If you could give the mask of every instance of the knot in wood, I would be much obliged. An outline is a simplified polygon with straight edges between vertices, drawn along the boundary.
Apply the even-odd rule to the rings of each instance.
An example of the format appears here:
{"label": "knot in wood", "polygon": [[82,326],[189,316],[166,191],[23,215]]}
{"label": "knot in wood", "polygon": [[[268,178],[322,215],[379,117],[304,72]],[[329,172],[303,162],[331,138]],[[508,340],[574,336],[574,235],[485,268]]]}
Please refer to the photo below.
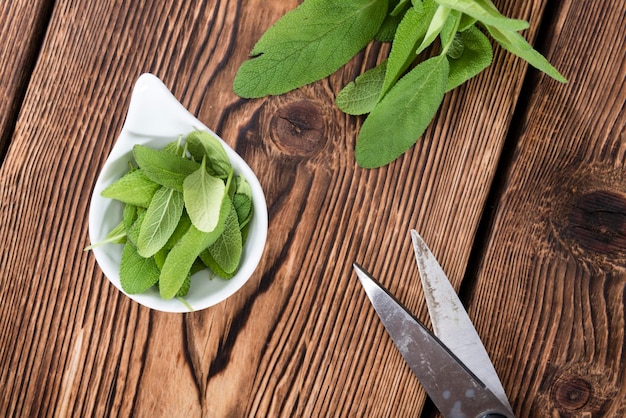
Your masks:
{"label": "knot in wood", "polygon": [[572,377],[568,379],[560,379],[556,382],[556,386],[554,389],[554,399],[559,409],[569,411],[573,411],[582,409],[588,403],[592,396],[592,387],[590,383],[579,377]]}
{"label": "knot in wood", "polygon": [[602,254],[613,254],[626,252],[626,195],[614,191],[602,190],[596,190],[576,197],[571,203],[571,207],[568,217],[567,234],[577,242],[580,247],[586,250]]}
{"label": "knot in wood", "polygon": [[615,385],[617,372],[612,370],[587,364],[571,364],[559,372],[549,373],[549,390],[551,402],[561,417],[600,416],[612,404],[621,402],[620,387]]}
{"label": "knot in wood", "polygon": [[270,124],[270,136],[283,153],[293,155],[309,157],[316,154],[325,146],[326,140],[326,126],[324,118],[319,107],[310,101],[304,100],[288,103],[278,109],[272,117]]}

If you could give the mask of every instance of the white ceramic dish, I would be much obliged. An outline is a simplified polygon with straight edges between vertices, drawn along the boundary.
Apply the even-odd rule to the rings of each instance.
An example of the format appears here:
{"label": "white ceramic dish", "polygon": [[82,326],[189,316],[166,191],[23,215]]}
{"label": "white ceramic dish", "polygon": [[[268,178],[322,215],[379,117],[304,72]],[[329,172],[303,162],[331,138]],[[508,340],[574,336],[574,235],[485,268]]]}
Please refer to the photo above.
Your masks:
{"label": "white ceramic dish", "polygon": [[[128,171],[128,163],[132,158],[132,147],[136,144],[141,144],[156,148],[160,148],[186,134],[196,129],[207,130],[219,137],[186,110],[159,79],[151,74],[143,74],[138,79],[133,90],[124,126],[98,178],[93,191],[89,215],[89,235],[92,243],[102,241],[110,231],[114,227],[121,221],[123,208],[120,202],[101,197],[101,191]],[[265,196],[256,175],[238,154],[220,139],[236,172],[244,176],[252,189],[254,212],[249,225],[249,234],[243,250],[241,265],[236,275],[230,279],[210,278],[208,271],[203,271],[193,276],[190,291],[184,299],[193,310],[200,310],[216,304],[230,296],[243,286],[253,273],[261,258],[267,237],[268,217]],[[119,275],[119,270],[123,246],[119,244],[106,244],[97,247],[92,250],[100,267],[107,278],[122,292]],[[168,312],[188,312],[190,308],[177,298],[163,301],[155,287],[144,293],[127,296],[143,305],[156,310]]]}

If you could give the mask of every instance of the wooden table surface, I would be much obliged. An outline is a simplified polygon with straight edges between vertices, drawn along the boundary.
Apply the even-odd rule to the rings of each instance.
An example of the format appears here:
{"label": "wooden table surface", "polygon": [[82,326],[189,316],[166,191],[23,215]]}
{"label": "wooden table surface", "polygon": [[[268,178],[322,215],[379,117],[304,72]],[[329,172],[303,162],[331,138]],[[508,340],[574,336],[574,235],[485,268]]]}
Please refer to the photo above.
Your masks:
{"label": "wooden table surface", "polygon": [[[390,166],[369,171],[355,166],[353,148],[361,119],[343,115],[332,102],[345,83],[386,56],[388,45],[372,44],[328,79],[278,97],[244,101],[232,93],[233,76],[263,31],[299,1],[124,1],[19,0],[0,2],[0,330],[0,416],[292,417],[435,417],[438,413],[388,337],[352,271],[352,262],[362,263],[422,320],[429,321],[408,234],[413,227],[423,235],[462,297],[492,359],[518,417],[621,417],[626,415],[626,359],[624,345],[626,282],[626,10],[622,1],[496,1],[504,15],[528,20],[531,28],[522,34],[566,76],[568,84],[557,83],[496,46],[493,65],[467,84],[447,94],[437,116],[417,145]],[[206,310],[185,314],[167,314],[143,308],[113,288],[87,251],[89,199],[98,173],[122,127],[133,83],[144,71],[156,74],[197,118],[217,132],[251,164],[265,190],[269,213],[269,238],[260,264],[250,281],[230,299]]]}

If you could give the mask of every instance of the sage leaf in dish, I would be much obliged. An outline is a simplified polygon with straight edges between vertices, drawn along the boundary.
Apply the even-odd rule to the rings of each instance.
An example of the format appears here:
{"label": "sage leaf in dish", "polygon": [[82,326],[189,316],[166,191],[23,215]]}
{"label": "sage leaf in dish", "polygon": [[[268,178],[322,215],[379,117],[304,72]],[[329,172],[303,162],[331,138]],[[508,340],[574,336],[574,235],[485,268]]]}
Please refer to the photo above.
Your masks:
{"label": "sage leaf in dish", "polygon": [[126,240],[126,234],[123,221],[119,224],[107,234],[106,238],[107,242],[122,244],[125,244]]}
{"label": "sage leaf in dish", "polygon": [[187,295],[190,289],[191,285],[191,276],[192,274],[191,269],[190,271],[185,278],[181,286],[175,296],[175,297],[180,298],[181,298]]}
{"label": "sage leaf in dish", "polygon": [[181,157],[184,157],[185,151],[183,146],[181,142],[182,137],[179,137],[179,139],[175,141],[173,141],[165,145],[161,150],[161,152],[165,152],[171,154]]}
{"label": "sage leaf in dish", "polygon": [[[235,172],[221,142],[209,132],[195,131],[170,142],[159,151],[139,144],[133,147],[134,162],[129,160],[130,171],[106,189],[103,194],[114,198],[123,205],[122,220],[109,233],[102,242],[90,245],[86,251],[98,245],[114,243],[124,244],[120,269],[120,280],[126,293],[141,293],[154,285],[163,299],[177,298],[189,307],[183,298],[192,288],[192,276],[197,272],[208,269],[221,279],[230,279],[235,275],[242,259],[243,247],[254,211],[251,186],[243,176]],[[206,253],[207,264],[199,256]]]}
{"label": "sage leaf in dish", "polygon": [[233,197],[233,204],[235,208],[238,219],[239,227],[241,229],[247,225],[252,218],[253,210],[252,199],[248,196],[241,194],[235,194]]}
{"label": "sage leaf in dish", "polygon": [[187,136],[186,141],[187,148],[189,152],[196,161],[202,161],[205,157],[207,160],[206,168],[210,174],[225,179],[232,173],[232,167],[227,154],[219,140],[208,132],[204,131],[194,131]]}
{"label": "sage leaf in dish", "polygon": [[195,171],[185,178],[183,185],[183,189],[184,203],[188,214],[195,227],[204,232],[211,232],[217,225],[220,218],[220,210],[222,206],[222,202],[226,193],[226,186],[223,180],[209,175],[206,169],[206,157],[204,157],[199,169]]}
{"label": "sage leaf in dish", "polygon": [[163,299],[170,299],[176,296],[193,264],[202,251],[214,243],[223,231],[223,226],[215,229],[209,233],[198,230],[195,226],[191,225],[187,232],[173,248],[168,253],[160,273],[158,281],[160,294]]}
{"label": "sage leaf in dish", "polygon": [[233,277],[235,273],[229,273],[223,270],[219,264],[215,260],[207,248],[199,256],[200,260],[213,272],[220,277],[229,279]]}
{"label": "sage leaf in dish", "polygon": [[170,249],[166,247],[163,247],[152,256],[152,258],[155,262],[160,271],[161,270],[163,266]]}
{"label": "sage leaf in dish", "polygon": [[133,154],[139,166],[148,178],[160,185],[173,189],[182,193],[183,191],[183,180],[190,174],[199,168],[200,163],[178,156],[166,151],[153,149],[142,145],[135,145],[133,148]]}
{"label": "sage leaf in dish", "polygon": [[187,231],[192,224],[188,214],[184,209],[179,221],[175,229],[170,236],[164,247],[165,251],[171,249],[182,237]]}
{"label": "sage leaf in dish", "polygon": [[240,176],[235,179],[236,189],[232,198],[232,202],[237,214],[238,221],[240,230],[243,230],[252,218],[253,214],[253,201],[252,190],[245,178]]}
{"label": "sage leaf in dish", "polygon": [[[192,267],[196,259],[203,251],[214,243],[224,231],[227,217],[223,215],[214,229],[210,232],[204,232],[199,230],[192,224],[187,231],[172,248],[167,255],[160,274],[159,281],[159,290],[160,294],[163,299],[171,299],[176,295],[183,283],[187,274]],[[223,199],[222,204],[221,213],[228,213],[232,204],[230,199]]]}
{"label": "sage leaf in dish", "polygon": [[163,187],[156,192],[141,224],[137,244],[137,249],[139,254],[144,257],[149,257],[153,255],[165,245],[176,227],[181,217],[183,211],[184,203],[183,195],[179,192],[173,189]]}
{"label": "sage leaf in dish", "polygon": [[138,207],[127,203],[124,207],[122,217],[122,223],[125,231],[131,228],[137,217],[139,211]]}
{"label": "sage leaf in dish", "polygon": [[224,272],[231,275],[238,268],[241,257],[243,244],[237,213],[233,205],[231,208],[226,219],[225,224],[224,231],[213,244],[209,246],[208,250],[212,257]]}
{"label": "sage leaf in dish", "polygon": [[138,207],[136,211],[136,215],[130,227],[126,227],[127,238],[136,248],[139,237],[140,229],[146,214],[146,209],[144,208]]}
{"label": "sage leaf in dish", "polygon": [[132,170],[118,180],[107,187],[100,193],[104,198],[115,199],[131,205],[144,207],[148,207],[155,192],[159,189],[160,185],[154,182],[147,177],[143,171],[139,170]]}
{"label": "sage leaf in dish", "polygon": [[144,292],[156,283],[159,278],[160,272],[153,258],[145,258],[139,255],[135,247],[128,242],[124,247],[120,266],[120,282],[123,290],[129,294],[136,294]]}

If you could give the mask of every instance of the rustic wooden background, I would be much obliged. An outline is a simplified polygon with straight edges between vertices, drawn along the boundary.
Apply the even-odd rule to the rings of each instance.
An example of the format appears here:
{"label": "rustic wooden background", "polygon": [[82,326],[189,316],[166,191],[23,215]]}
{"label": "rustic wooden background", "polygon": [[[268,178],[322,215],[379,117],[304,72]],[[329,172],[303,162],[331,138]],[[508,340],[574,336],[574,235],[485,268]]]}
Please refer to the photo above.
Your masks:
{"label": "rustic wooden background", "polygon": [[[343,115],[333,106],[333,98],[348,81],[386,55],[387,45],[371,45],[328,79],[279,97],[247,101],[234,96],[231,87],[235,72],[263,31],[299,1],[124,1],[18,0],[0,2],[0,289],[0,416],[322,417],[327,416],[381,417],[438,416],[435,409],[384,331],[351,269],[354,260],[364,265],[424,321],[427,316],[410,244],[409,228],[420,231],[459,290],[495,364],[518,417],[621,417],[626,415],[626,358],[624,349],[626,262],[626,9],[622,1],[496,1],[504,15],[530,20],[525,35],[570,81],[562,85],[527,67],[522,61],[496,47],[493,65],[472,81],[448,94],[433,124],[414,148],[386,168],[363,171],[354,164],[353,149],[360,119]],[[97,175],[122,126],[133,83],[142,72],[156,73],[191,112],[221,135],[255,168],[266,194],[270,218],[269,240],[260,266],[248,284],[229,300],[204,311],[180,315],[150,311],[125,298],[103,276],[91,254],[81,251],[88,243],[87,216],[90,195]]]}

